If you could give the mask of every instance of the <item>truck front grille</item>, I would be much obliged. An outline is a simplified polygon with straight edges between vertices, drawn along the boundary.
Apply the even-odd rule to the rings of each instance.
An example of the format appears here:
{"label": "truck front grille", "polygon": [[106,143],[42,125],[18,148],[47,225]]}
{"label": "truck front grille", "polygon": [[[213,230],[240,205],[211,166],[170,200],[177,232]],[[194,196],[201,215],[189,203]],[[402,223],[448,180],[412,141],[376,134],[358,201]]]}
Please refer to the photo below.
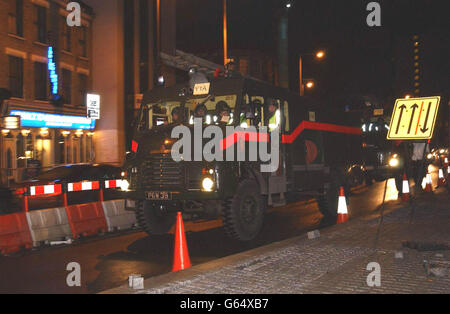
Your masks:
{"label": "truck front grille", "polygon": [[182,164],[174,161],[170,154],[152,154],[148,160],[144,164],[142,176],[143,176],[143,187],[148,190],[179,190],[183,189],[184,177],[184,172]]}

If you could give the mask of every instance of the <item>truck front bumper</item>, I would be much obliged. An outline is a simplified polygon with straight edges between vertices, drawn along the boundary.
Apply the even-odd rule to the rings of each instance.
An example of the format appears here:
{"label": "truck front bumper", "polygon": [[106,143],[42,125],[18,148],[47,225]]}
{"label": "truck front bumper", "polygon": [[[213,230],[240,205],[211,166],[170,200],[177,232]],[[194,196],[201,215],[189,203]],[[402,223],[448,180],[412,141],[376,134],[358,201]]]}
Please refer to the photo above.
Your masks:
{"label": "truck front bumper", "polygon": [[127,191],[125,198],[125,209],[129,211],[136,211],[137,201],[149,201],[156,206],[173,207],[179,208],[181,211],[185,203],[189,201],[195,201],[199,202],[203,201],[220,200],[222,195],[217,191],[212,192],[192,191],[183,192],[173,191],[163,191],[170,193],[170,200],[159,200],[149,199],[147,196],[149,192],[164,192],[162,191]]}

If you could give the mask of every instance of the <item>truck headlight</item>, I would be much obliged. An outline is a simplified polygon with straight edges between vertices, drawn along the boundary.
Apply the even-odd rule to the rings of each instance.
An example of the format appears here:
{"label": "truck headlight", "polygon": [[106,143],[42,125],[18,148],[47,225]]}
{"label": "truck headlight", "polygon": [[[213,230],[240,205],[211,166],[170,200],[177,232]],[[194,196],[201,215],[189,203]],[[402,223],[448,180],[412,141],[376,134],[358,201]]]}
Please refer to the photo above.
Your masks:
{"label": "truck headlight", "polygon": [[399,166],[399,162],[398,158],[393,157],[393,159],[392,157],[389,161],[389,166],[394,168]]}
{"label": "truck headlight", "polygon": [[121,190],[125,192],[128,191],[129,191],[129,187],[130,185],[128,181],[129,180],[122,180],[121,185]]}
{"label": "truck headlight", "polygon": [[211,192],[212,191],[214,186],[214,182],[211,178],[207,177],[202,180],[202,186],[203,190],[207,192]]}

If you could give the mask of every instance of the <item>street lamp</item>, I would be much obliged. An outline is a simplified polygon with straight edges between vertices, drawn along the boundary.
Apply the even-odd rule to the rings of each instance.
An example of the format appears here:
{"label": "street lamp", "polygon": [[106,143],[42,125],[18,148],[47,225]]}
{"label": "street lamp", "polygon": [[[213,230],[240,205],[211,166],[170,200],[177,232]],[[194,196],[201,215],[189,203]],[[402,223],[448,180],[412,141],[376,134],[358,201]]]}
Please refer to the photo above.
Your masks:
{"label": "street lamp", "polygon": [[[300,96],[304,96],[305,88],[305,86],[303,82],[303,64],[302,57],[304,56],[313,55],[319,60],[321,60],[325,58],[325,51],[321,50],[320,50],[315,53],[312,53],[300,54],[299,59],[299,78],[300,92]],[[307,88],[310,89],[314,87],[314,83],[312,81],[312,86],[310,87]]]}
{"label": "street lamp", "polygon": [[227,17],[227,4],[226,0],[223,0],[223,36],[224,56],[224,66],[226,66],[229,61],[228,58],[228,36]]}
{"label": "street lamp", "polygon": [[325,56],[325,52],[321,50],[322,51],[318,51],[316,54],[316,58],[319,59],[319,60],[324,58]]}
{"label": "street lamp", "polygon": [[315,86],[314,82],[310,80],[308,82],[307,80],[305,85],[307,89],[313,89]]}

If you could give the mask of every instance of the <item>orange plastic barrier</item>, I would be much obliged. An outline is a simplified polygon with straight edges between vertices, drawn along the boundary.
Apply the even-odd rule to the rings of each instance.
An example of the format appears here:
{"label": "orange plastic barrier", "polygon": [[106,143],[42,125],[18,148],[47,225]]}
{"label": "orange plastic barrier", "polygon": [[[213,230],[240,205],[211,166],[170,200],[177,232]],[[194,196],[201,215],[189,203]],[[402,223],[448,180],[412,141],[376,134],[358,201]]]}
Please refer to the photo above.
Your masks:
{"label": "orange plastic barrier", "polygon": [[107,230],[107,225],[102,205],[99,201],[94,203],[83,204],[77,205],[71,205],[66,207],[69,224],[71,227],[74,238],[78,238],[81,236],[91,236],[96,235],[99,233],[105,233]]}
{"label": "orange plastic barrier", "polygon": [[19,213],[15,214],[0,216],[0,253],[4,255],[14,253],[18,251],[22,248],[31,249],[33,246],[33,244],[25,213]]}

